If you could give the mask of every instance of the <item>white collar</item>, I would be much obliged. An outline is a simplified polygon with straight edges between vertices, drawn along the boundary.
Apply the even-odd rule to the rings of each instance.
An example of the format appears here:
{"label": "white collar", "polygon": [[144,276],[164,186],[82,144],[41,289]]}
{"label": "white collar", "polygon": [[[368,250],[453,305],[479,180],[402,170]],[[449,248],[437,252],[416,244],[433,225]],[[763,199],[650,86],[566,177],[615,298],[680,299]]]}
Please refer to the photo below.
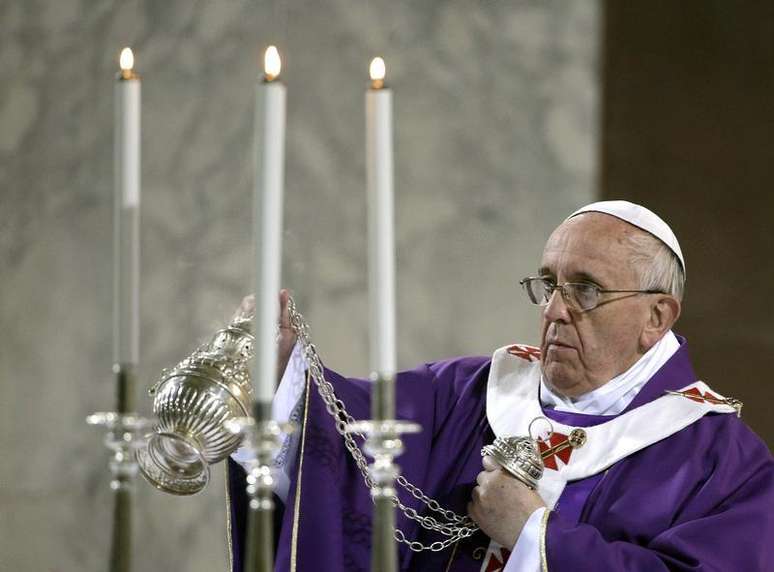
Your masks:
{"label": "white collar", "polygon": [[543,406],[566,412],[596,415],[617,415],[627,407],[645,384],[672,356],[680,347],[679,341],[670,330],[634,364],[627,370],[600,387],[576,398],[569,398],[552,391],[541,374],[540,387],[540,400]]}
{"label": "white collar", "polygon": [[[734,413],[736,409],[724,402],[724,398],[700,381],[696,381],[678,391],[684,396],[666,394],[598,425],[580,428],[569,426],[551,419],[552,433],[550,445],[557,448],[576,428],[586,436],[585,444],[570,449],[562,448],[565,459],[558,455],[560,451],[542,452],[544,461],[556,457],[550,468],[547,463],[538,487],[538,492],[549,507],[553,507],[563,490],[566,482],[577,480],[602,472],[618,461],[681,430],[709,413]],[[498,349],[493,356],[487,382],[486,411],[487,420],[496,437],[531,435],[531,424],[536,419],[545,417],[538,398],[540,372],[539,349],[518,344]],[[705,398],[708,394],[714,398],[710,402]]]}

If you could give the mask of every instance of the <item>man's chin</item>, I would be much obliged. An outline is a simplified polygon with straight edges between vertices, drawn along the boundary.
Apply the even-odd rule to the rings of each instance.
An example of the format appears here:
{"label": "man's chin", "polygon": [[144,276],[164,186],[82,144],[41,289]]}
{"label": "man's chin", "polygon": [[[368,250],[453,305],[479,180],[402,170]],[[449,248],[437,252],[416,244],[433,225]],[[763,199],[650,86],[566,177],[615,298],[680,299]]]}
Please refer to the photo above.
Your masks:
{"label": "man's chin", "polygon": [[571,397],[575,396],[578,392],[580,385],[576,372],[570,368],[558,363],[553,362],[543,367],[543,377],[550,389],[565,396]]}

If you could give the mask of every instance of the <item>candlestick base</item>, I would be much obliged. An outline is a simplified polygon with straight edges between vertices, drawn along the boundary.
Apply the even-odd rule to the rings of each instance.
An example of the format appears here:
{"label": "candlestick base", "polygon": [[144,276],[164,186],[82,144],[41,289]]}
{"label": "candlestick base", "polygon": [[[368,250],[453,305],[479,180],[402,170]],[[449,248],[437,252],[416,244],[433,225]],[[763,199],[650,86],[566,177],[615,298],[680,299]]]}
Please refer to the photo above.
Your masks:
{"label": "candlestick base", "polygon": [[369,465],[368,472],[371,482],[371,496],[375,505],[372,535],[371,572],[398,572],[397,547],[394,536],[395,524],[395,512],[394,501],[396,494],[394,484],[399,475],[400,467],[394,463],[394,459],[404,451],[401,434],[418,433],[421,429],[421,425],[411,422],[390,419],[361,421],[347,425],[346,432],[368,435],[364,447],[366,453],[373,458],[373,463]]}
{"label": "candlestick base", "polygon": [[395,496],[394,481],[399,476],[399,466],[394,464],[394,459],[402,454],[404,450],[401,435],[421,432],[421,426],[416,423],[400,420],[365,420],[355,422],[347,425],[346,432],[368,435],[363,449],[374,461],[369,467],[369,473],[374,484],[371,491],[372,498],[391,498]]}
{"label": "candlestick base", "polygon": [[97,412],[87,417],[86,421],[89,425],[105,427],[106,431],[104,442],[105,446],[113,452],[109,465],[112,477],[111,486],[112,490],[130,490],[133,486],[133,480],[137,473],[138,469],[135,459],[135,452],[145,445],[147,431],[152,427],[153,421],[133,413]]}
{"label": "candlestick base", "polygon": [[[113,454],[109,464],[111,475],[111,488],[114,492],[113,524],[108,571],[113,572],[130,572],[132,557],[132,498],[135,478],[138,469],[134,453],[144,445],[146,433],[152,425],[152,421],[134,413],[116,412],[97,412],[87,417],[86,422],[90,425],[104,427],[106,431],[104,442]],[[126,405],[126,401],[119,399],[119,407]],[[121,392],[127,396],[129,392]]]}
{"label": "candlestick base", "polygon": [[250,453],[247,465],[247,484],[246,488],[249,500],[248,527],[248,539],[246,549],[245,569],[254,572],[271,572],[274,566],[273,547],[273,513],[274,507],[273,492],[276,481],[273,459],[281,444],[281,435],[293,433],[295,426],[290,423],[280,423],[272,420],[258,421],[251,417],[245,417],[225,422],[225,428],[234,434],[242,436],[244,448]]}
{"label": "candlestick base", "polygon": [[227,421],[224,425],[225,429],[235,435],[242,436],[242,448],[248,452],[246,456],[249,460],[245,463],[248,474],[248,483],[252,482],[248,489],[251,499],[257,491],[264,489],[271,491],[275,482],[274,478],[273,457],[281,445],[281,437],[285,434],[291,434],[295,429],[295,425],[291,423],[282,423],[271,420],[265,421],[257,421],[252,417],[243,417]]}

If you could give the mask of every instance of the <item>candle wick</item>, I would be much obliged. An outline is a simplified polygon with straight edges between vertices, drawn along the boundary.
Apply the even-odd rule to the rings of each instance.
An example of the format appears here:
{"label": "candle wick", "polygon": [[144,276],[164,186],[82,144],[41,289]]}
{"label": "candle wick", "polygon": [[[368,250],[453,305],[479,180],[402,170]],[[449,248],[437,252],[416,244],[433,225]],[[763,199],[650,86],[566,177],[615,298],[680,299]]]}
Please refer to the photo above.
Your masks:
{"label": "candle wick", "polygon": [[372,79],[371,84],[371,88],[376,90],[385,88],[385,83],[383,79]]}

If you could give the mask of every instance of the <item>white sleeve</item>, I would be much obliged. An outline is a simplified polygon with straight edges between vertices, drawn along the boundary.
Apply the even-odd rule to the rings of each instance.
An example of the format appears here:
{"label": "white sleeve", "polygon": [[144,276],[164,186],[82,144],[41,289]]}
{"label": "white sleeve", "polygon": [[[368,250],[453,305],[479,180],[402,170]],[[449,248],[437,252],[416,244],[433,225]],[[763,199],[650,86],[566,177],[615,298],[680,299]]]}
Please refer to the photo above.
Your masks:
{"label": "white sleeve", "polygon": [[540,529],[541,521],[546,510],[546,507],[540,507],[533,512],[528,519],[511,553],[502,572],[540,572],[541,568],[540,543]]}
{"label": "white sleeve", "polygon": [[[302,406],[302,399],[305,388],[305,375],[307,364],[299,345],[296,344],[272,402],[272,418],[279,422],[294,422],[297,428],[301,426],[299,422]],[[288,461],[294,459],[299,441],[299,430],[286,436],[274,459],[274,464],[277,469],[276,478],[275,492],[284,503],[287,499],[290,482],[288,465]],[[239,447],[230,457],[249,472],[249,464],[254,458],[246,447]]]}
{"label": "white sleeve", "polygon": [[296,344],[292,352],[287,366],[272,402],[272,417],[275,421],[284,422],[291,420],[291,415],[303,394],[305,387],[305,372],[307,368],[307,363],[300,346]]}

